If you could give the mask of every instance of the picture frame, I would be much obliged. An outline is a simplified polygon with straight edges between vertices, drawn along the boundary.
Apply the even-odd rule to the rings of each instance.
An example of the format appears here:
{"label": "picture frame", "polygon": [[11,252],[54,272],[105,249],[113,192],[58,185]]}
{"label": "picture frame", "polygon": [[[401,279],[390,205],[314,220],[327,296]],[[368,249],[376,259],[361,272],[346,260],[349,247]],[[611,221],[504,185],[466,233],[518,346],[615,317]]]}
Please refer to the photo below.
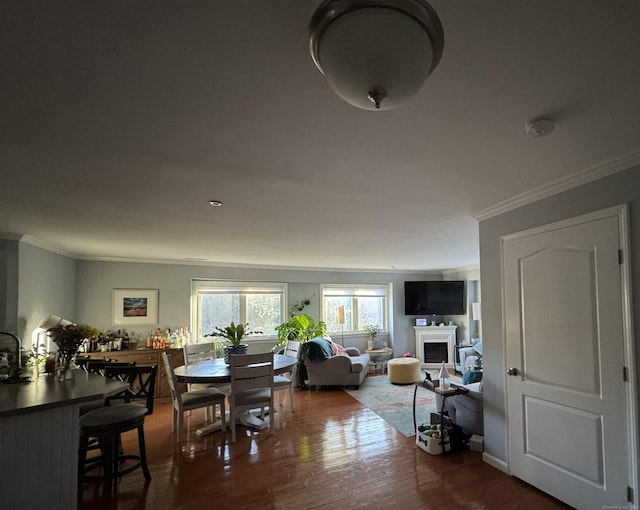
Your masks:
{"label": "picture frame", "polygon": [[158,307],[159,289],[113,289],[112,294],[112,324],[115,326],[145,326],[158,324]]}
{"label": "picture frame", "polygon": [[425,318],[415,318],[416,326],[426,326],[427,324],[427,319]]}

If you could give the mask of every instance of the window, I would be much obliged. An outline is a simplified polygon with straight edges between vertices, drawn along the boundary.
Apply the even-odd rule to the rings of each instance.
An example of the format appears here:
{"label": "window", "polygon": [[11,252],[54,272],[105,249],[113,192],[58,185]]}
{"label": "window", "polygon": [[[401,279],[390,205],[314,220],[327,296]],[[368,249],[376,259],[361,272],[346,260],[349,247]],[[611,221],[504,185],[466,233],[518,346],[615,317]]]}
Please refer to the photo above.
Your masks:
{"label": "window", "polygon": [[205,336],[214,332],[217,326],[223,328],[232,322],[239,323],[247,323],[252,334],[246,339],[250,341],[252,337],[276,336],[276,327],[283,322],[287,286],[283,283],[268,283],[234,282],[207,280],[194,280],[192,285],[193,309],[193,323],[197,341],[203,341]]}
{"label": "window", "polygon": [[[367,325],[378,326],[384,330],[388,330],[388,307],[390,291],[390,285],[328,285],[322,287],[323,309],[323,319],[327,325],[328,331],[336,331],[353,332],[364,331]],[[339,323],[342,314],[344,318],[344,324]],[[344,311],[341,315],[341,306]]]}

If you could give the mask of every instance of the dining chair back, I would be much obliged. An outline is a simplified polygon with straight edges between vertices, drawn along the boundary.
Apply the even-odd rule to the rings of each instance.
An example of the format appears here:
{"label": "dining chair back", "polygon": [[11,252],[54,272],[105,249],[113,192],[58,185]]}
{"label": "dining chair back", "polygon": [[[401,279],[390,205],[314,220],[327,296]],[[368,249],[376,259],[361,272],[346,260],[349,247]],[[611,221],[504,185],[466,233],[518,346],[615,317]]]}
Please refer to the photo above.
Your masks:
{"label": "dining chair back", "polygon": [[129,383],[129,388],[117,395],[107,398],[107,406],[122,401],[126,403],[139,402],[143,404],[147,409],[147,415],[152,414],[154,409],[155,392],[157,376],[157,366],[133,366],[129,365],[121,366],[114,366],[118,364],[114,363],[105,367],[105,377]]}
{"label": "dining chair back", "polygon": [[[184,345],[183,349],[184,353],[184,361],[186,365],[205,360],[216,359],[217,356],[214,342],[207,342],[205,343],[197,343]],[[189,383],[187,386],[190,391],[195,390],[215,387],[224,392],[228,391],[229,384],[199,383]]]}
{"label": "dining chair back", "polygon": [[103,376],[105,375],[105,371],[107,367],[119,367],[136,366],[136,361],[128,362],[115,362],[104,358],[102,359],[88,359],[84,367],[87,372],[92,373]]}
{"label": "dining chair back", "polygon": [[186,365],[193,363],[193,362],[210,359],[216,359],[216,354],[214,342],[208,342],[206,343],[196,343],[184,345],[183,349],[184,351],[184,360]]}
{"label": "dining chair back", "polygon": [[[294,390],[296,383],[298,364],[296,363],[290,372],[283,374],[274,376],[274,389],[278,392],[289,390],[290,410],[294,411]],[[298,341],[288,341],[283,351],[284,355],[298,359],[299,357],[301,343]]]}
{"label": "dining chair back", "polygon": [[226,396],[223,392],[216,388],[206,388],[190,391],[183,392],[180,388],[179,383],[175,374],[170,355],[165,352],[161,352],[172,399],[173,409],[172,432],[178,431],[178,440],[181,440],[183,425],[184,413],[193,409],[205,408],[206,415],[207,419],[212,420],[215,416],[215,406],[218,405],[220,409],[221,419],[221,428],[224,432],[226,426],[225,405],[225,400]]}
{"label": "dining chair back", "polygon": [[274,416],[274,352],[239,355],[230,355],[231,392],[229,397],[230,409],[230,418],[232,433],[232,442],[236,442],[236,422],[241,411],[248,411],[254,409],[261,409],[261,418],[265,418],[265,408],[269,407],[270,417],[268,424],[269,430],[272,431]]}

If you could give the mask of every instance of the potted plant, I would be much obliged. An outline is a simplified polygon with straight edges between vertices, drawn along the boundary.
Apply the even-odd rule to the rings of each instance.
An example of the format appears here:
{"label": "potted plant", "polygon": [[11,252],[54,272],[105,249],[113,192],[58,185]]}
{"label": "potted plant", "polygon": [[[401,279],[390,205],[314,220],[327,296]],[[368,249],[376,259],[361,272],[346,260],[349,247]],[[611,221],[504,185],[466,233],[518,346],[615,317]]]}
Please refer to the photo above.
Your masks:
{"label": "potted plant", "polygon": [[371,339],[368,344],[369,349],[380,348],[380,346],[376,344],[376,340],[375,339],[378,333],[382,331],[381,326],[369,324],[363,327],[369,334]]}
{"label": "potted plant", "polygon": [[289,321],[280,325],[275,328],[278,335],[278,344],[273,348],[276,350],[284,346],[290,340],[305,342],[316,337],[323,336],[326,332],[327,327],[325,321],[316,321],[307,314],[302,314],[291,317]]}
{"label": "potted plant", "polygon": [[229,364],[229,354],[247,354],[249,345],[241,342],[244,337],[249,334],[248,328],[248,324],[237,323],[237,325],[232,321],[229,325],[223,328],[216,327],[214,332],[210,336],[214,336],[223,338],[230,344],[224,346],[224,358],[226,363]]}
{"label": "potted plant", "polygon": [[46,346],[43,344],[38,345],[33,344],[29,350],[22,350],[21,360],[23,368],[23,375],[29,375],[33,378],[37,376],[44,371],[45,362],[49,354],[46,350]]}

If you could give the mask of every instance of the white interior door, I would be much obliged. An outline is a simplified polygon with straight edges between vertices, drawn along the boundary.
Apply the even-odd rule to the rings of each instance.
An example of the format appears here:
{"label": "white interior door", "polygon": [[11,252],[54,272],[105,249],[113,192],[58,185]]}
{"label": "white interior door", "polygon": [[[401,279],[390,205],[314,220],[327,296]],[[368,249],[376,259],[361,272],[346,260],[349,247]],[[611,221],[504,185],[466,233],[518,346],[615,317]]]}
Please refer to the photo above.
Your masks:
{"label": "white interior door", "polygon": [[627,487],[631,486],[628,460],[633,454],[628,442],[630,436],[627,420],[626,383],[622,381],[625,362],[622,279],[619,259],[620,241],[619,216],[598,217],[593,215],[508,237],[503,240],[503,262],[507,373],[510,473],[577,508],[584,509],[608,507],[629,508]]}

